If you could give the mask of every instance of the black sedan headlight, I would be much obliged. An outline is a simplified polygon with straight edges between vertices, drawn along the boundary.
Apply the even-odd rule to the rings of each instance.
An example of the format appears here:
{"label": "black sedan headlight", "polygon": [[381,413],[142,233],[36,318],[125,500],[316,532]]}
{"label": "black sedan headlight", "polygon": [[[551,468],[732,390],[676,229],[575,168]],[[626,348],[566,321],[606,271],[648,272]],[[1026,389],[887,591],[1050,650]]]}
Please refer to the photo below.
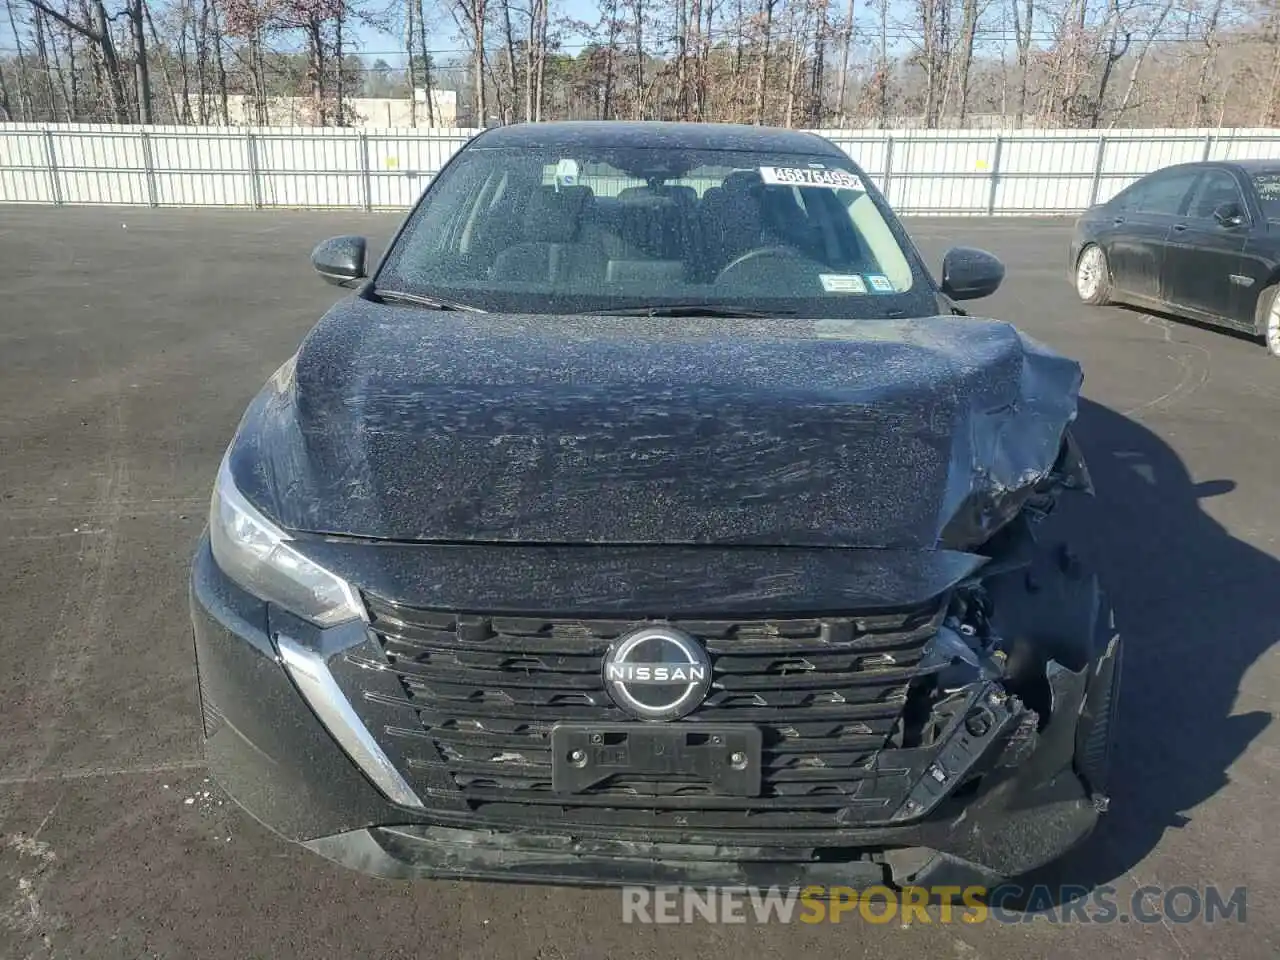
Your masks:
{"label": "black sedan headlight", "polygon": [[290,545],[292,538],[261,514],[240,492],[234,484],[228,461],[224,457],[213,492],[209,520],[209,537],[213,557],[224,574],[255,596],[279,606],[321,627],[327,627],[367,617],[363,604],[349,583],[309,559]]}

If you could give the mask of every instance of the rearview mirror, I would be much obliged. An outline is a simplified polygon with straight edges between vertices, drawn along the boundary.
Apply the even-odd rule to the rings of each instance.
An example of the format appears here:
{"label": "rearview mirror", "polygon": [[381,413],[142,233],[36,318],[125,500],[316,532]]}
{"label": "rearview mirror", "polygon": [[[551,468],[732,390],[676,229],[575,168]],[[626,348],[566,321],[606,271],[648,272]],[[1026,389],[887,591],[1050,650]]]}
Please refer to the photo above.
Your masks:
{"label": "rearview mirror", "polygon": [[1213,214],[1215,220],[1223,227],[1239,227],[1245,223],[1245,213],[1239,204],[1235,202],[1228,202],[1217,207]]}
{"label": "rearview mirror", "polygon": [[941,292],[952,300],[966,300],[987,297],[998,289],[1005,275],[1004,265],[996,256],[976,248],[956,247],[948,251],[943,258]]}
{"label": "rearview mirror", "polygon": [[339,236],[322,242],[314,250],[311,256],[312,267],[328,282],[340,286],[351,286],[366,276],[366,238],[358,236]]}

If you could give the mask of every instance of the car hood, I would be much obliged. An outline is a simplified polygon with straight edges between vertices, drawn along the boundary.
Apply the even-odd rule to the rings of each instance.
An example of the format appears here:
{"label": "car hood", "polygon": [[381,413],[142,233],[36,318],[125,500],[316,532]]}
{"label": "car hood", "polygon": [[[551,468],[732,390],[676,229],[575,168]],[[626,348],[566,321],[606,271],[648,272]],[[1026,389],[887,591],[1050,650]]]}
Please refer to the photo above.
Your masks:
{"label": "car hood", "polygon": [[1080,368],[1002,322],[955,316],[902,320],[755,320],[521,316],[438,312],[351,299],[332,308],[249,407],[230,452],[232,477],[244,494],[286,530],[329,535],[436,543],[664,544],[963,549],[985,539],[1052,470],[1077,404]]}

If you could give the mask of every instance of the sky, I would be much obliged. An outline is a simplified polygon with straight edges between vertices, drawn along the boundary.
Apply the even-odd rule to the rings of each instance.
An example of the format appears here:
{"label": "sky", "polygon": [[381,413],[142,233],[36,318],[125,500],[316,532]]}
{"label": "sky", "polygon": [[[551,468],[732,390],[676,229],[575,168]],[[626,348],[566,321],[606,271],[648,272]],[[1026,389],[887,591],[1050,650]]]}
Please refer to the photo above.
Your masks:
{"label": "sky", "polygon": [[[452,0],[432,0],[428,5],[428,44],[438,63],[442,65],[452,60],[463,60],[467,57],[466,40],[450,12]],[[404,66],[403,36],[383,32],[361,24],[354,31],[360,55],[369,63],[381,58],[397,69]],[[1008,16],[1008,0],[993,0],[993,6],[979,38],[980,46],[989,52],[996,45],[1011,47],[1012,20]],[[912,10],[910,0],[890,0],[890,49],[892,54],[902,54],[911,44],[909,22]],[[551,0],[551,15],[594,23],[599,19],[599,0]],[[872,41],[876,12],[872,0],[856,0],[856,16],[861,44]],[[11,54],[15,48],[13,32],[6,17],[0,16],[0,53]],[[585,45],[583,36],[568,35],[563,38],[562,48],[566,53],[575,54]],[[369,0],[371,9],[389,10],[400,6],[402,0]],[[1037,24],[1035,42],[1039,45],[1049,41],[1047,21]],[[836,17],[844,16],[844,0],[832,0]],[[106,0],[109,12],[124,5],[124,0]],[[281,42],[280,48],[300,47],[300,39],[298,43]],[[1165,28],[1176,32],[1177,25]]]}

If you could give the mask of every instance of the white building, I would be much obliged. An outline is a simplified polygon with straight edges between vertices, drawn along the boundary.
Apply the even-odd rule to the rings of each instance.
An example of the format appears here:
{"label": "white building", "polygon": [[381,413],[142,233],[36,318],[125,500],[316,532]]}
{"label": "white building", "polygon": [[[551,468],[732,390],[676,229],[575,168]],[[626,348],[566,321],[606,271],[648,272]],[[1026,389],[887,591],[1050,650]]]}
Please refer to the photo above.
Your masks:
{"label": "white building", "polygon": [[[424,127],[429,126],[425,92],[420,90],[413,111],[409,98],[346,98],[345,103],[351,116],[350,126],[359,128]],[[304,97],[272,97],[267,100],[267,126],[315,126],[312,100]],[[457,124],[457,92],[452,90],[432,90],[433,128],[455,128]],[[228,96],[228,112],[232,126],[258,126],[252,97],[238,94]]]}

